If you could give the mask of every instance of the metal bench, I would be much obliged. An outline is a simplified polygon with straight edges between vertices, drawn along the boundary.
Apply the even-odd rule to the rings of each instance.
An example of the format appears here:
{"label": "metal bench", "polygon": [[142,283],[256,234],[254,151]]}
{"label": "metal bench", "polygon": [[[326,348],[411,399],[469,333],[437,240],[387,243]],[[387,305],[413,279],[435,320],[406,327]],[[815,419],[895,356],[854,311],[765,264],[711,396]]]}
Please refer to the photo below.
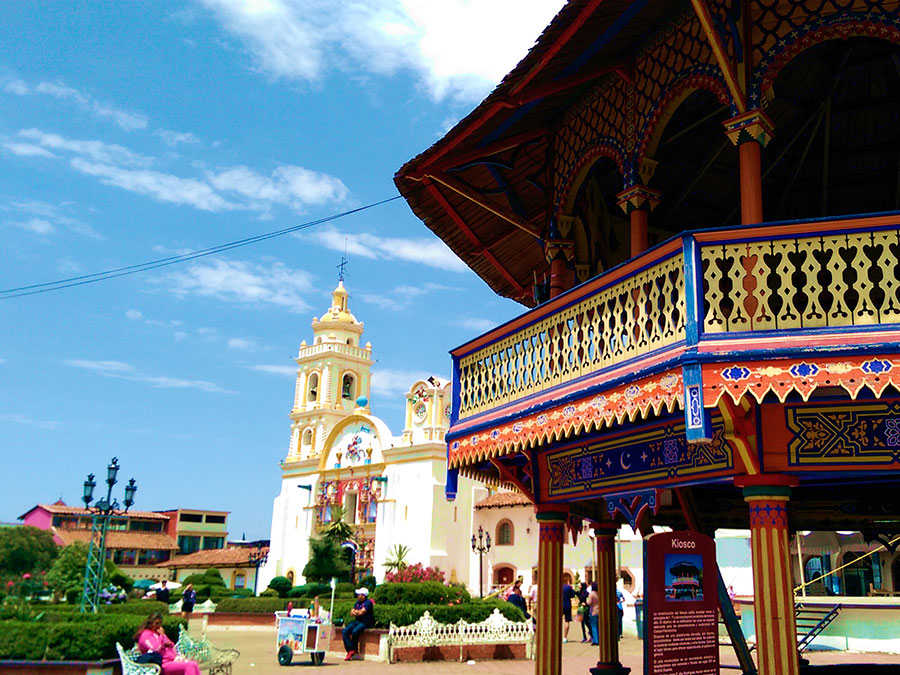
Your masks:
{"label": "metal bench", "polygon": [[196,661],[201,668],[208,671],[210,675],[230,675],[232,671],[232,665],[240,657],[240,652],[235,649],[225,649],[214,647],[209,641],[205,634],[198,640],[192,638],[182,623],[179,629],[179,638],[175,646],[177,653],[187,659]]}
{"label": "metal bench", "polygon": [[116,647],[119,655],[122,671],[122,675],[158,675],[161,670],[160,666],[153,664],[145,664],[137,663],[134,659],[141,654],[136,647],[131,650],[125,650],[120,643],[116,642]]}
{"label": "metal bench", "polygon": [[465,646],[497,644],[526,644],[526,658],[533,658],[534,624],[530,621],[518,622],[508,621],[496,607],[487,619],[479,623],[469,623],[462,619],[454,624],[442,624],[434,620],[427,610],[415,624],[401,627],[391,623],[388,633],[388,661],[393,663],[396,649],[411,647],[427,647],[460,646],[460,660],[462,660]]}

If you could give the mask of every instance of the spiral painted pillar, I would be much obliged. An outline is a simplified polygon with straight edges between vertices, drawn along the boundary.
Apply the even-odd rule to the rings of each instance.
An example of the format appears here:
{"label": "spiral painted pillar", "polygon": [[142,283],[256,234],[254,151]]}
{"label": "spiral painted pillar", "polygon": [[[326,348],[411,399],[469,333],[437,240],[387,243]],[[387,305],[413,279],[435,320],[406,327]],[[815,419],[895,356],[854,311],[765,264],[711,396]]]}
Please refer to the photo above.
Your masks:
{"label": "spiral painted pillar", "polygon": [[[754,586],[754,603],[759,675],[797,675],[799,671],[799,659],[797,649],[797,636],[789,550],[787,510],[790,492],[788,477],[754,476],[752,484],[735,482],[743,489],[744,497],[749,506],[750,516],[752,566]],[[780,479],[776,485],[765,485],[761,479]]]}
{"label": "spiral painted pillar", "polygon": [[624,669],[619,661],[618,644],[618,626],[616,582],[615,539],[618,527],[611,523],[594,529],[596,545],[597,580],[597,591],[599,598],[599,613],[597,622],[599,650],[597,667],[590,669],[593,675],[603,675],[628,673],[630,669]]}
{"label": "spiral painted pillar", "polygon": [[562,625],[562,588],[563,546],[566,539],[566,525],[567,513],[563,511],[543,510],[538,506],[536,516],[539,526],[538,581],[537,616],[535,660],[535,675],[561,675]]}

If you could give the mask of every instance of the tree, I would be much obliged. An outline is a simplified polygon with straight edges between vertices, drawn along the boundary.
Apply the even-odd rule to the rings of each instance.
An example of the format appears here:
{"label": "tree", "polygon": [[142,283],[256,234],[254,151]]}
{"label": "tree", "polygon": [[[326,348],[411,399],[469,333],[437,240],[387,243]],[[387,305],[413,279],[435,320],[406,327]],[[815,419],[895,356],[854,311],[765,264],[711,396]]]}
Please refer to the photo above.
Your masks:
{"label": "tree", "polygon": [[32,526],[0,527],[0,573],[19,576],[21,574],[48,570],[59,553],[59,547],[55,542],[51,533]]}
{"label": "tree", "polygon": [[384,563],[386,570],[390,572],[402,572],[408,566],[407,557],[410,552],[410,547],[402,544],[397,544],[388,551],[389,558]]}
{"label": "tree", "polygon": [[344,508],[338,504],[331,507],[331,521],[322,528],[322,535],[326,538],[330,539],[337,543],[353,539],[355,534],[352,526],[344,520],[346,514]]}
{"label": "tree", "polygon": [[338,541],[326,536],[319,538],[310,538],[310,544],[311,552],[309,561],[303,569],[302,573],[307,582],[328,582],[333,576],[340,581],[350,581],[350,566]]}
{"label": "tree", "polygon": [[268,587],[277,592],[279,597],[287,597],[287,594],[293,586],[291,580],[283,576],[276,576],[269,582]]}
{"label": "tree", "polygon": [[82,590],[84,583],[84,576],[88,552],[88,545],[83,542],[77,541],[62,549],[59,555],[51,567],[46,576],[49,585],[59,594],[63,594],[71,590]]}

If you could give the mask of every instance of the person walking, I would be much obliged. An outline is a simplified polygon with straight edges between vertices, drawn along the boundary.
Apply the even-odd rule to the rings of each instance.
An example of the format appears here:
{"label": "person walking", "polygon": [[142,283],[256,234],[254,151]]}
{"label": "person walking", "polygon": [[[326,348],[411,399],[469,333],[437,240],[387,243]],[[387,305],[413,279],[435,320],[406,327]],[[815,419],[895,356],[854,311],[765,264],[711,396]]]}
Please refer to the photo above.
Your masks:
{"label": "person walking", "polygon": [[182,594],[182,616],[189,620],[196,602],[196,593],[193,588],[192,584],[188,584],[185,588]]}
{"label": "person walking", "polygon": [[572,618],[572,602],[576,595],[574,590],[569,583],[564,582],[562,588],[562,611],[564,627],[563,628],[563,636],[562,643],[568,643],[568,634]]}
{"label": "person walking", "polygon": [[591,638],[590,617],[589,609],[587,605],[587,600],[589,591],[586,583],[582,582],[577,592],[577,597],[579,604],[577,612],[580,620],[583,638],[582,643],[588,642]]}
{"label": "person walking", "polygon": [[595,646],[599,646],[599,632],[598,628],[599,616],[599,607],[600,603],[596,582],[591,584],[591,589],[587,599],[587,603],[589,608],[592,642],[590,643]]}
{"label": "person walking", "polygon": [[167,581],[162,579],[160,588],[156,590],[155,597],[157,601],[163,602],[167,605],[169,604],[170,596],[170,592],[167,586]]}
{"label": "person walking", "polygon": [[527,604],[525,598],[522,596],[520,584],[514,585],[510,594],[506,600],[520,609],[523,613],[526,620],[531,618],[527,608]]}

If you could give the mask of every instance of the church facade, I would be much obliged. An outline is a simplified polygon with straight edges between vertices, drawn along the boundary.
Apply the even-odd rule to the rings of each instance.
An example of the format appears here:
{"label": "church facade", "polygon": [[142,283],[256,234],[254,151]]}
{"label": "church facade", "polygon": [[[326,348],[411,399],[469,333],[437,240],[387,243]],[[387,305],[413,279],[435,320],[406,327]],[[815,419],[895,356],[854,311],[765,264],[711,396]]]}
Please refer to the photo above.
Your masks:
{"label": "church facade", "polygon": [[288,451],[281,464],[282,490],[274,500],[270,549],[267,563],[260,571],[260,590],[275,576],[287,576],[296,586],[304,582],[302,571],[309,560],[309,539],[332,520],[334,506],[343,507],[345,520],[355,529],[355,536],[342,544],[354,551],[356,578],[373,573],[380,582],[384,577],[384,564],[397,544],[409,547],[406,562],[439,567],[448,579],[468,584],[477,569],[470,547],[474,501],[486,492],[469,478],[459,478],[457,498],[451,502],[445,498],[447,475],[445,434],[449,426],[450,382],[434,377],[412,383],[405,395],[405,425],[398,437],[370,410],[371,367],[374,362],[371,343],[361,341],[364,327],[348,309],[348,293],[341,282],[333,292],[331,307],[319,318],[312,319],[313,343],[302,342],[296,360],[298,367]]}

